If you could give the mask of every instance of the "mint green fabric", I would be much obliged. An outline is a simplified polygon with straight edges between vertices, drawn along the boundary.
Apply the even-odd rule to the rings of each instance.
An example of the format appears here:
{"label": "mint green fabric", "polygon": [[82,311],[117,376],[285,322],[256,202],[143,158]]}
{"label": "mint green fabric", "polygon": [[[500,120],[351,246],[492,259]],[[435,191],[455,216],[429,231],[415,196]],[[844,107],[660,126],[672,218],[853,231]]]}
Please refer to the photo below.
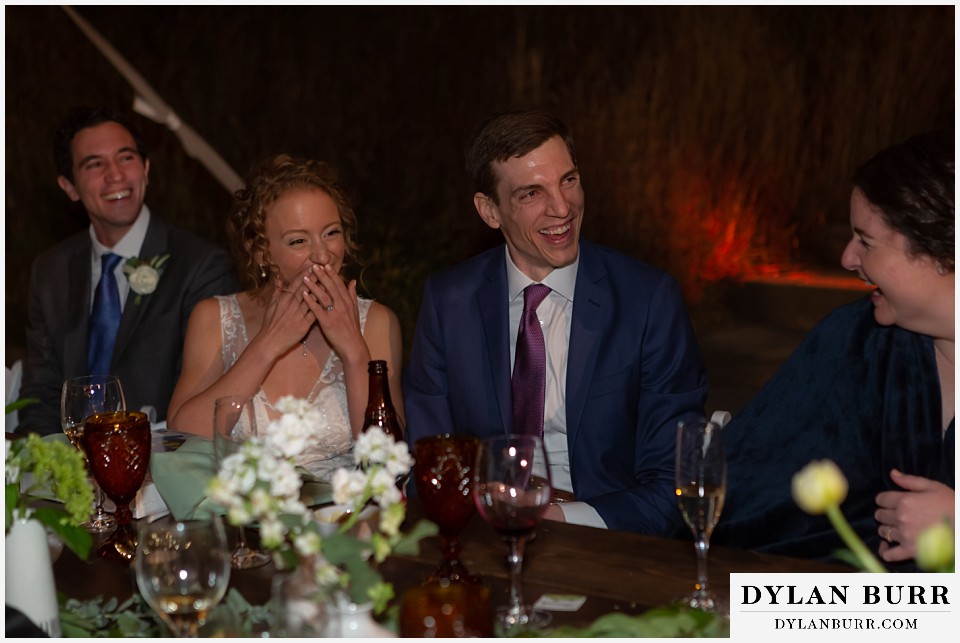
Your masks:
{"label": "mint green fabric", "polygon": [[222,513],[222,509],[207,497],[205,491],[209,480],[215,473],[215,460],[212,440],[191,436],[175,451],[154,452],[151,457],[150,468],[155,487],[176,520],[183,520],[203,517],[213,513]]}
{"label": "mint green fabric", "polygon": [[[213,513],[223,513],[223,508],[207,497],[205,491],[208,483],[215,471],[215,459],[212,441],[197,437],[190,437],[175,451],[153,453],[151,459],[151,474],[157,490],[173,516],[179,520],[203,517]],[[305,480],[301,490],[301,499],[308,507],[332,502],[332,486],[328,483],[314,479],[304,470],[300,471]]]}
{"label": "mint green fabric", "polygon": [[310,507],[328,504],[333,502],[332,495],[332,484],[316,480],[306,479],[307,474],[305,470],[301,470],[301,475],[306,477],[301,490],[301,500],[306,506]]}

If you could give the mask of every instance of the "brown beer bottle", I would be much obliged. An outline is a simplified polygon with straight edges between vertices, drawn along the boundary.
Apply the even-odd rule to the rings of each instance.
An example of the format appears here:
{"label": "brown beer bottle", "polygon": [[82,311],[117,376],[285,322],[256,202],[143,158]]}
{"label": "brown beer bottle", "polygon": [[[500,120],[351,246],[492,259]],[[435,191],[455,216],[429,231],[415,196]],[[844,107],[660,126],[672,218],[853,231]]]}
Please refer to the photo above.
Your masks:
{"label": "brown beer bottle", "polygon": [[387,434],[392,436],[395,442],[400,442],[404,440],[403,430],[400,417],[392,404],[387,374],[388,368],[385,360],[374,360],[369,362],[368,370],[369,374],[369,385],[368,400],[364,417],[363,432],[372,426],[378,426]]}

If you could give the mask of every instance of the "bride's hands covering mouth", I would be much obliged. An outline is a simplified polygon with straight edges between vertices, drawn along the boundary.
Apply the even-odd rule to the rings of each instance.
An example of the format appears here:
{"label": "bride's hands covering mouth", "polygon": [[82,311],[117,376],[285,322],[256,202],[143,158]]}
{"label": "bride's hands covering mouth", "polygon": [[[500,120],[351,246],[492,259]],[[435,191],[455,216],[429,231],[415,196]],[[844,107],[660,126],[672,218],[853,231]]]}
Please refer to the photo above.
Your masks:
{"label": "bride's hands covering mouth", "polygon": [[369,350],[363,338],[359,320],[357,286],[356,281],[352,280],[348,283],[328,265],[313,264],[309,273],[303,276],[302,281],[306,289],[303,293],[304,300],[317,320],[324,335],[332,348],[345,360],[369,361]]}

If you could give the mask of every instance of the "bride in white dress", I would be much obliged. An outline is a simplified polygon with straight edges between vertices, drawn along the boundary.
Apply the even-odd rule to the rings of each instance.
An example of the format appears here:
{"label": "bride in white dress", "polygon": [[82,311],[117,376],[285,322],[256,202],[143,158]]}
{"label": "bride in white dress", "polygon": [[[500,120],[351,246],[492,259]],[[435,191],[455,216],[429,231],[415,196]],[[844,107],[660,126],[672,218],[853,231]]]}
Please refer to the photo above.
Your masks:
{"label": "bride in white dress", "polygon": [[212,438],[214,399],[237,395],[254,397],[259,422],[277,416],[274,405],[285,394],[308,400],[323,409],[329,423],[319,428],[316,440],[299,463],[323,480],[329,478],[338,466],[351,466],[350,453],[354,439],[360,433],[367,397],[369,360],[387,360],[395,407],[402,417],[400,326],[395,314],[381,303],[358,297],[356,280],[345,281],[343,269],[356,261],[356,217],[333,169],[322,163],[279,155],[257,166],[235,196],[228,228],[239,272],[251,288],[235,295],[201,301],[194,308],[187,327],[181,375],[170,402],[168,425],[177,430]]}

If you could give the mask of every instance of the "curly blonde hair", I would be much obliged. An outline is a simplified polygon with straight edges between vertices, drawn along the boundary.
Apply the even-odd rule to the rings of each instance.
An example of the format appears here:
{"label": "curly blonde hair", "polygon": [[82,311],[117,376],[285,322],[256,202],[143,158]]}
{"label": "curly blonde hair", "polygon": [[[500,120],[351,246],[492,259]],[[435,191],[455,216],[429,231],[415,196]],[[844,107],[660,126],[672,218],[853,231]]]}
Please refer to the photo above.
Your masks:
{"label": "curly blonde hair", "polygon": [[359,265],[357,235],[357,219],[347,190],[340,182],[337,170],[324,162],[292,157],[286,154],[281,154],[257,163],[250,172],[242,188],[235,192],[228,223],[228,235],[240,277],[245,289],[252,290],[255,297],[262,297],[277,271],[276,266],[269,261],[268,240],[265,234],[266,210],[285,193],[291,190],[307,188],[319,189],[332,198],[338,209],[344,237],[345,253],[341,274],[351,264]]}

